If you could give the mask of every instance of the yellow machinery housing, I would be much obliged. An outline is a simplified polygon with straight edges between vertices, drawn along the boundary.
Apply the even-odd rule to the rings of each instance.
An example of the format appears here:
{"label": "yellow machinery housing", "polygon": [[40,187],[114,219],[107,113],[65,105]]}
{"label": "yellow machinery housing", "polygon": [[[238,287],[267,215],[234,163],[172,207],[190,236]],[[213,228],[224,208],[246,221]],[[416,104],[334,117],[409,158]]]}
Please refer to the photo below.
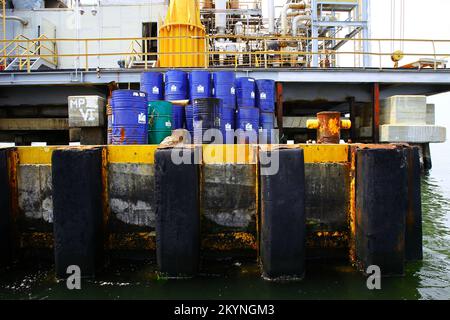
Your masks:
{"label": "yellow machinery housing", "polygon": [[199,6],[197,0],[172,0],[169,5],[167,15],[163,25],[159,30],[159,67],[206,67],[205,51],[206,47],[205,38],[205,27],[201,24]]}

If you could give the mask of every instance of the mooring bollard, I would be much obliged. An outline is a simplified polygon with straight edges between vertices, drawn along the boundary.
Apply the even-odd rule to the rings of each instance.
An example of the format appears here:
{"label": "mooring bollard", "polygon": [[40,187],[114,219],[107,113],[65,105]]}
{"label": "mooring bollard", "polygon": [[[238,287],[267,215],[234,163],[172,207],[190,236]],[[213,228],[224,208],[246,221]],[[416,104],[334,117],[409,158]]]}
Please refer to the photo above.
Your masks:
{"label": "mooring bollard", "polygon": [[422,225],[421,180],[421,176],[420,155],[418,147],[412,147],[409,149],[408,160],[408,207],[406,219],[405,249],[406,259],[408,261],[415,261],[423,259],[422,236]]}
{"label": "mooring bollard", "polygon": [[98,148],[58,149],[52,152],[52,168],[54,236],[55,268],[57,278],[65,278],[70,275],[67,270],[69,266],[76,266],[80,268],[82,278],[94,277],[96,269],[100,266],[103,245],[102,226],[102,148]]}
{"label": "mooring bollard", "polygon": [[[200,226],[199,181],[199,165],[195,163],[196,158],[195,153],[197,152],[195,148],[168,148],[166,149],[158,149],[155,154],[155,187],[157,203],[156,216],[156,253],[159,270],[164,274],[170,277],[194,276],[198,271],[200,251]],[[172,158],[172,151],[180,161],[182,157],[186,161],[181,164],[175,163]]]}
{"label": "mooring bollard", "polygon": [[357,149],[356,168],[356,255],[361,271],[366,271],[369,266],[374,265],[380,267],[382,276],[391,275],[403,275],[405,258],[405,222],[408,205],[408,150],[402,147],[387,148]]}
{"label": "mooring bollard", "polygon": [[260,255],[263,277],[267,279],[302,279],[305,271],[305,243],[306,239],[305,220],[305,180],[304,157],[302,149],[276,149],[269,151],[260,151],[260,159],[269,156],[274,160],[279,159],[279,170],[274,174],[269,174],[265,164],[260,164],[261,184],[261,223],[260,246]]}
{"label": "mooring bollard", "polygon": [[11,149],[4,148],[0,150],[0,266],[4,265],[8,265],[11,261],[12,255],[12,224],[11,209],[10,198],[11,194],[9,177],[8,156]]}
{"label": "mooring bollard", "polygon": [[307,129],[317,129],[317,143],[322,144],[340,144],[340,134],[342,129],[351,129],[351,121],[346,119],[341,120],[341,116],[340,112],[326,111],[317,113],[317,119],[312,119],[307,121]]}

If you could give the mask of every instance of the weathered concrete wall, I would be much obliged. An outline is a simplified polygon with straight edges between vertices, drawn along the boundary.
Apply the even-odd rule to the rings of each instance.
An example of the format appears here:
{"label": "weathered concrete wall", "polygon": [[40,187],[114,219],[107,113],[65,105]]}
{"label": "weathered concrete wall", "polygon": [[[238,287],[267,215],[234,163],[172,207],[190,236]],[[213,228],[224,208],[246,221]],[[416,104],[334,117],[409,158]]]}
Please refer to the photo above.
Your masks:
{"label": "weathered concrete wall", "polygon": [[148,227],[147,230],[154,230],[155,224],[155,208],[154,185],[154,166],[146,164],[109,164],[109,202],[111,213],[111,222],[113,228],[125,225],[137,227]]}
{"label": "weathered concrete wall", "polygon": [[350,188],[349,183],[350,179],[349,170],[349,164],[343,163],[305,163],[306,209],[306,213],[307,223],[310,231],[343,231],[348,229],[347,217],[349,205],[350,193]]}
{"label": "weathered concrete wall", "polygon": [[34,230],[38,229],[51,230],[52,226],[53,218],[52,184],[51,167],[50,165],[33,165],[19,165],[17,172],[18,178],[18,195],[19,219],[25,229],[29,229]]}
{"label": "weathered concrete wall", "polygon": [[155,206],[154,183],[154,165],[141,163],[110,163],[108,170],[109,198],[109,203],[110,213],[108,225],[109,238],[108,243],[110,248],[118,250],[155,250],[155,221],[156,217]]}
{"label": "weathered concrete wall", "polygon": [[[202,249],[209,251],[230,253],[241,252],[256,252],[257,247],[258,205],[258,191],[257,166],[254,159],[250,164],[240,164],[209,160],[203,163],[201,173],[201,209]],[[143,250],[149,255],[156,249],[155,235],[156,201],[154,191],[154,168],[151,150],[147,147],[124,153],[120,148],[109,154],[107,169],[109,215],[107,222],[107,248],[124,252],[132,250]],[[348,214],[350,194],[349,167],[346,148],[337,146],[304,146],[309,151],[305,153],[306,191],[306,210],[308,226],[308,247],[329,247],[339,242],[345,246],[345,235],[348,231]],[[18,179],[19,229],[22,235],[22,247],[29,247],[49,247],[53,244],[51,157],[46,153],[33,153],[18,166]]]}
{"label": "weathered concrete wall", "polygon": [[204,164],[202,170],[201,190],[202,222],[202,242],[203,248],[210,249],[216,249],[221,251],[255,249],[256,247],[256,228],[257,214],[256,191],[256,165],[232,164]]}

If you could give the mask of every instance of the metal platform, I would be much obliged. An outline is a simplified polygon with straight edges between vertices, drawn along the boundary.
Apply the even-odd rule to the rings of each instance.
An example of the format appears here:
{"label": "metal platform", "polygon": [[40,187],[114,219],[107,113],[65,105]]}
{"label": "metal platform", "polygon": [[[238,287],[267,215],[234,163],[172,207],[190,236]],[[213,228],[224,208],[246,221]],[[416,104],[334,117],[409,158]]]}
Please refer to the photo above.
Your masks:
{"label": "metal platform", "polygon": [[[235,70],[237,77],[250,76],[256,79],[272,79],[278,82],[291,83],[351,83],[355,84],[362,83],[407,84],[436,84],[445,85],[450,91],[450,69],[440,69],[436,70],[430,69],[415,70],[399,69],[377,69],[347,68],[325,69],[310,68],[301,69],[297,68],[269,69],[223,69],[215,68],[208,71]],[[115,69],[104,69],[99,71],[94,70],[90,71],[69,70],[34,72],[0,72],[0,86],[41,85],[104,85],[114,81],[118,83],[139,83],[141,73],[145,70]],[[154,68],[148,71],[166,71],[167,69]]]}

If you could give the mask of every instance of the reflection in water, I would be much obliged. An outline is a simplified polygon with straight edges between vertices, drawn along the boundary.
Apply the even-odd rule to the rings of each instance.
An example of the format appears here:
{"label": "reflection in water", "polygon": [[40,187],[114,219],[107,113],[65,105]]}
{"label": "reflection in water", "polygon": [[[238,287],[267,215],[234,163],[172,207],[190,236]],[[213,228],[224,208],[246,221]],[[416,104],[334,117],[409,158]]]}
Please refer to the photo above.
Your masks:
{"label": "reflection in water", "polygon": [[450,199],[446,196],[435,178],[431,176],[425,176],[422,181],[422,194],[423,222],[424,260],[421,267],[416,273],[420,277],[419,291],[422,299],[450,299],[450,225],[449,221],[450,213]]}
{"label": "reflection in water", "polygon": [[234,263],[230,261],[208,264],[208,269],[195,279],[187,280],[163,280],[156,277],[153,263],[115,264],[94,281],[83,282],[81,291],[68,291],[64,282],[56,283],[54,279],[54,271],[51,264],[20,266],[4,273],[0,278],[0,299],[56,299],[75,298],[94,299],[98,298],[111,299],[252,299],[450,299],[450,227],[449,223],[450,207],[450,197],[442,192],[440,182],[431,176],[424,176],[422,186],[424,241],[424,261],[408,264],[405,277],[382,278],[382,291],[369,291],[366,287],[366,279],[352,268],[346,260],[338,261],[314,262],[308,260],[306,277],[302,282],[288,283],[274,283],[261,280],[255,261]]}

